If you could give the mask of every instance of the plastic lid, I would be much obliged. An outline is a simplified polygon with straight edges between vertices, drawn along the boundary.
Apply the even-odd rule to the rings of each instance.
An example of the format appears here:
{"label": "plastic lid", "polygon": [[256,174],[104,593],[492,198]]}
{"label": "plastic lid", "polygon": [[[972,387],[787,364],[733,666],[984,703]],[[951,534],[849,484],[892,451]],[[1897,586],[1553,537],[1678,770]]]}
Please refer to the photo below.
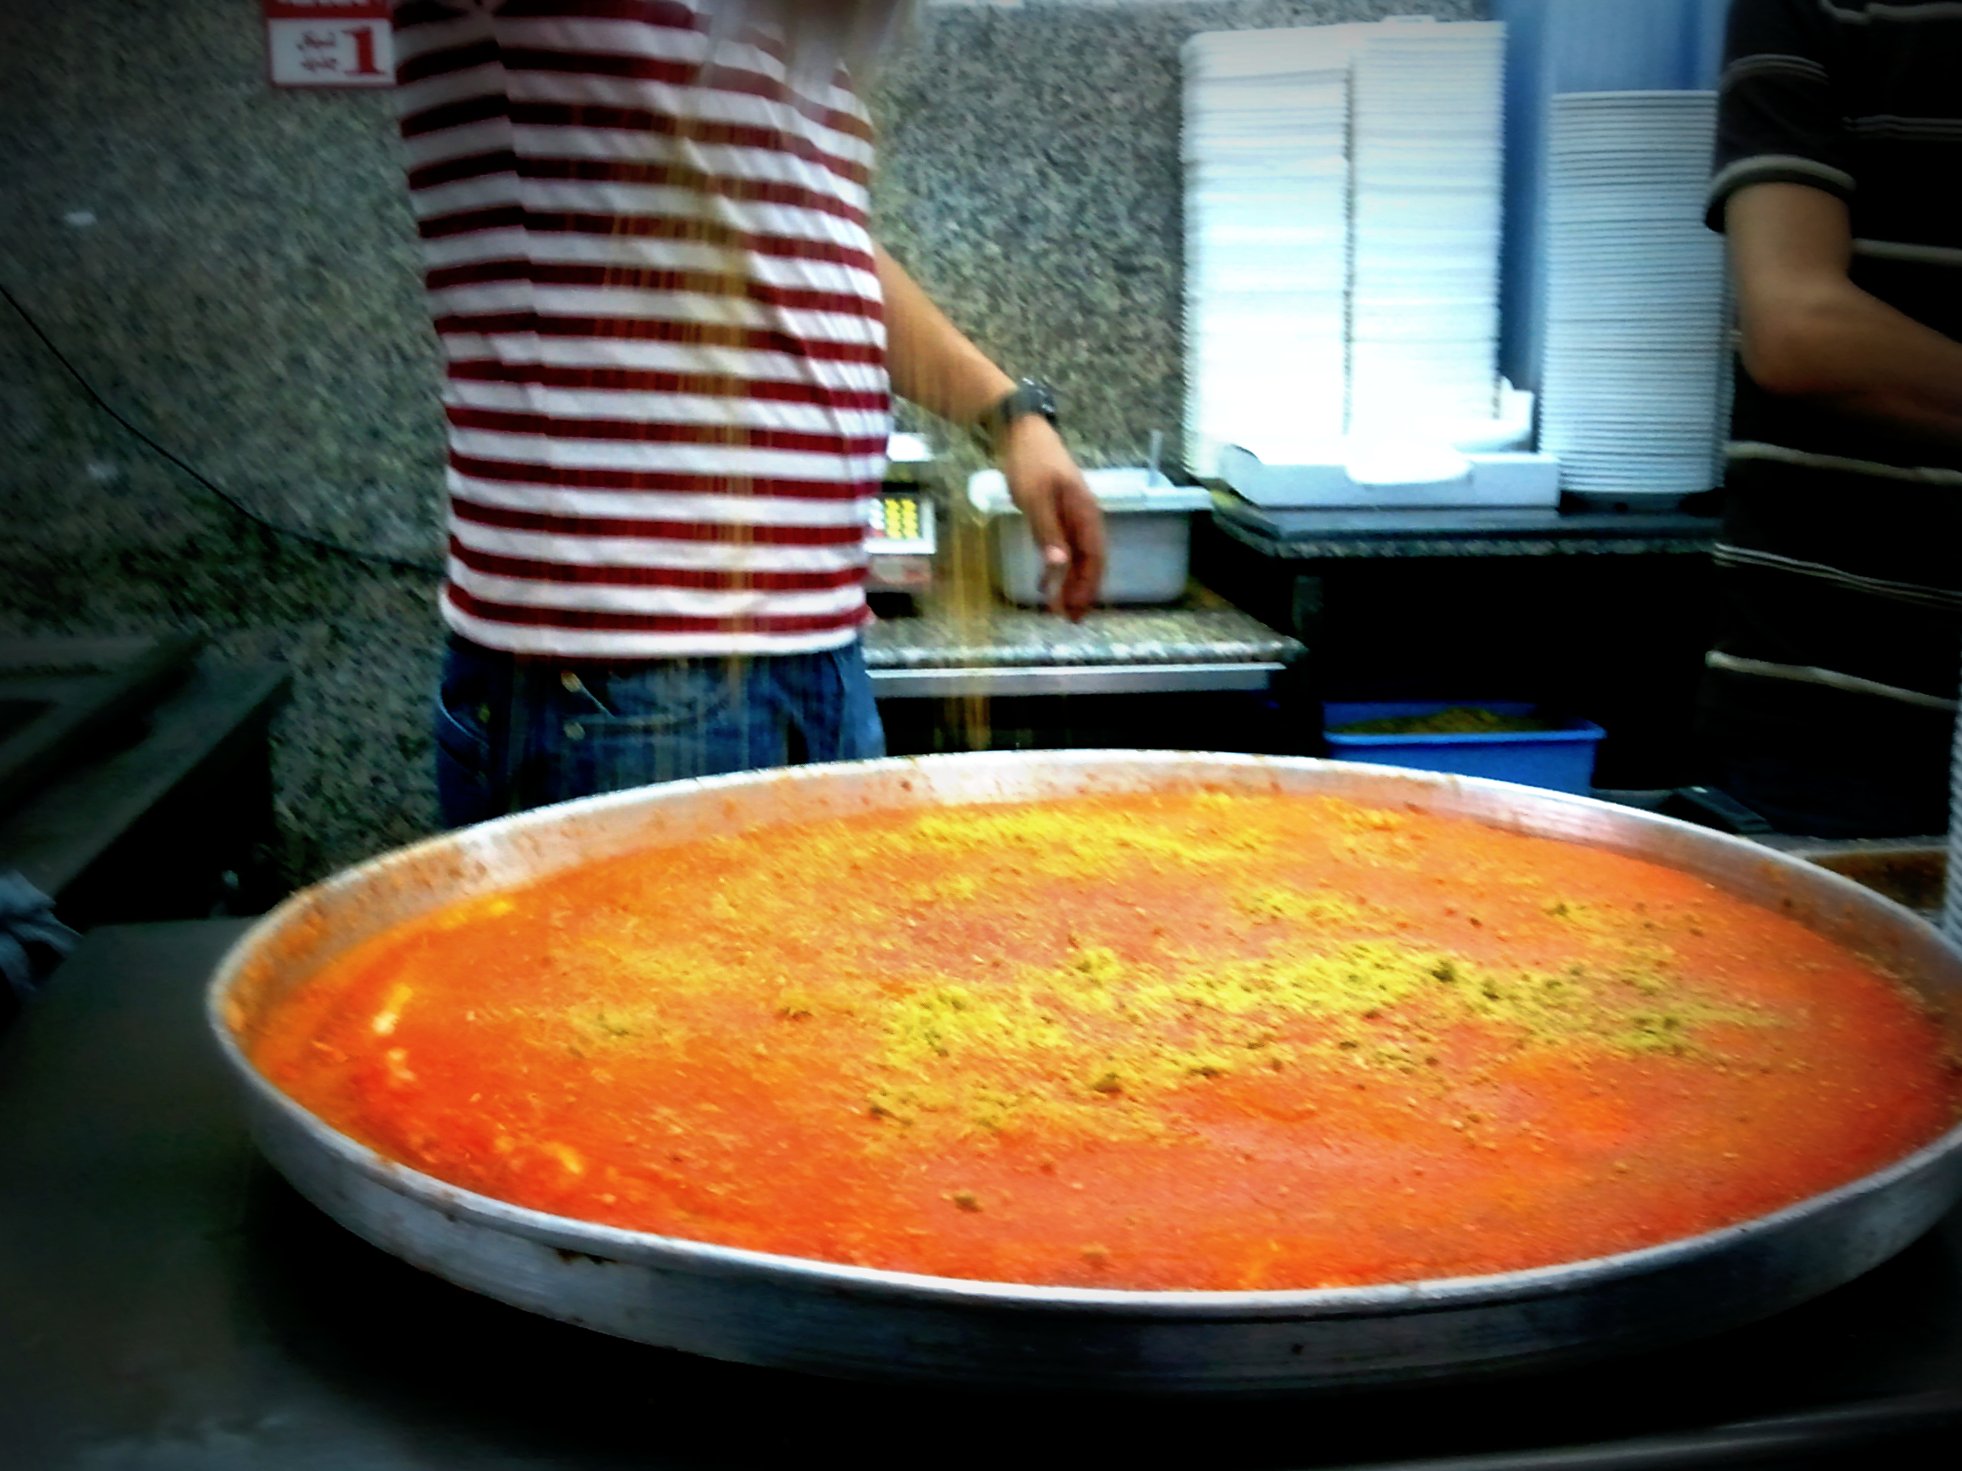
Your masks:
{"label": "plastic lid", "polygon": [[[1178,486],[1143,467],[1097,468],[1085,471],[1085,480],[1106,513],[1150,511],[1159,512],[1195,512],[1209,509],[1212,503],[1210,493],[1201,487]],[[984,470],[969,478],[969,499],[976,509],[989,515],[1015,512],[1003,474],[997,470]]]}
{"label": "plastic lid", "polygon": [[889,436],[887,448],[887,460],[893,464],[914,464],[931,462],[934,456],[931,448],[923,436],[909,433],[895,433]]}

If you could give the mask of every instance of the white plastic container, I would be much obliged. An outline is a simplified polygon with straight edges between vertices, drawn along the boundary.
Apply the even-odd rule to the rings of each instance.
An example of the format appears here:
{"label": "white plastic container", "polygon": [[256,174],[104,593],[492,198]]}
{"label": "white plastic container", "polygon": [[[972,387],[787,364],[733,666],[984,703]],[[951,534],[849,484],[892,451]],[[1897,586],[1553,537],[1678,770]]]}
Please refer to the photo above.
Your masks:
{"label": "white plastic container", "polygon": [[[1145,605],[1175,602],[1185,590],[1189,572],[1192,517],[1211,508],[1210,494],[1202,488],[1175,486],[1162,476],[1142,467],[1088,470],[1084,476],[1107,516],[1108,562],[1100,601],[1110,604]],[[991,469],[972,476],[968,486],[971,505],[988,518],[995,586],[1003,599],[1020,606],[1041,605],[1041,563],[1025,519],[1010,501],[1004,476]]]}

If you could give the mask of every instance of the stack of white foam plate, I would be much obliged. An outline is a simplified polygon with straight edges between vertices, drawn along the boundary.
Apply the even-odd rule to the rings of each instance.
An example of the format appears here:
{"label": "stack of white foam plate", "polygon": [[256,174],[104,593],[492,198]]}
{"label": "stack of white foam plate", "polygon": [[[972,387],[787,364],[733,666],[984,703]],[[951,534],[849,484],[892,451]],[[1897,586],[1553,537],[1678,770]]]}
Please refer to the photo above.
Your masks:
{"label": "stack of white foam plate", "polygon": [[1186,458],[1196,473],[1212,475],[1222,445],[1260,443],[1272,449],[1340,440],[1346,409],[1345,325],[1349,230],[1348,73],[1355,26],[1199,34],[1191,38],[1184,51]]}
{"label": "stack of white foam plate", "polygon": [[1497,24],[1393,20],[1364,28],[1353,66],[1353,280],[1349,424],[1355,433],[1411,432],[1427,424],[1488,420],[1496,410],[1502,220],[1504,26]]}
{"label": "stack of white foam plate", "polygon": [[1541,387],[1541,447],[1561,458],[1563,487],[1595,501],[1651,505],[1714,487],[1729,395],[1728,298],[1722,241],[1702,221],[1715,121],[1714,92],[1674,91],[1565,94],[1552,98],[1548,139],[1547,300]]}

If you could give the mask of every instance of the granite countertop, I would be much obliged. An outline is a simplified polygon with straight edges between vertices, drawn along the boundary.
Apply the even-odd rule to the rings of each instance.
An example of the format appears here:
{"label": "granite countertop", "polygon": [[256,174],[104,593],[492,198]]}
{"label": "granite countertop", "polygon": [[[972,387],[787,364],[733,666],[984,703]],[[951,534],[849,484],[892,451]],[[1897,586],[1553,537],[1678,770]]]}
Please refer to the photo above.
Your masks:
{"label": "granite countertop", "polygon": [[1288,664],[1306,652],[1302,642],[1277,632],[1206,589],[1193,584],[1179,602],[1170,606],[1096,609],[1078,625],[1038,609],[1021,609],[993,600],[975,611],[930,609],[920,615],[879,620],[867,629],[864,645],[866,662],[871,671],[976,668],[1222,664]]}
{"label": "granite countertop", "polygon": [[1214,521],[1225,535],[1266,555],[1284,560],[1302,560],[1445,556],[1636,556],[1708,553],[1715,544],[1721,518],[1684,510],[1617,511],[1587,508],[1450,508],[1391,510],[1344,508],[1281,510],[1258,507],[1230,493],[1215,490]]}

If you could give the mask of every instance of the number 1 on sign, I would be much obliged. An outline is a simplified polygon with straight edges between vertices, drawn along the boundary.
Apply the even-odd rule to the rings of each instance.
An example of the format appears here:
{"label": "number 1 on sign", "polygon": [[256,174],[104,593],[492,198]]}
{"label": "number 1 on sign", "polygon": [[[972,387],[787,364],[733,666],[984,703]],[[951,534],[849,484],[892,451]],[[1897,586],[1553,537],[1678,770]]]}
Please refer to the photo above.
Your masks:
{"label": "number 1 on sign", "polygon": [[352,77],[380,77],[385,74],[377,64],[375,31],[373,27],[365,25],[350,28],[349,33],[353,42],[355,54],[355,62],[348,75]]}

